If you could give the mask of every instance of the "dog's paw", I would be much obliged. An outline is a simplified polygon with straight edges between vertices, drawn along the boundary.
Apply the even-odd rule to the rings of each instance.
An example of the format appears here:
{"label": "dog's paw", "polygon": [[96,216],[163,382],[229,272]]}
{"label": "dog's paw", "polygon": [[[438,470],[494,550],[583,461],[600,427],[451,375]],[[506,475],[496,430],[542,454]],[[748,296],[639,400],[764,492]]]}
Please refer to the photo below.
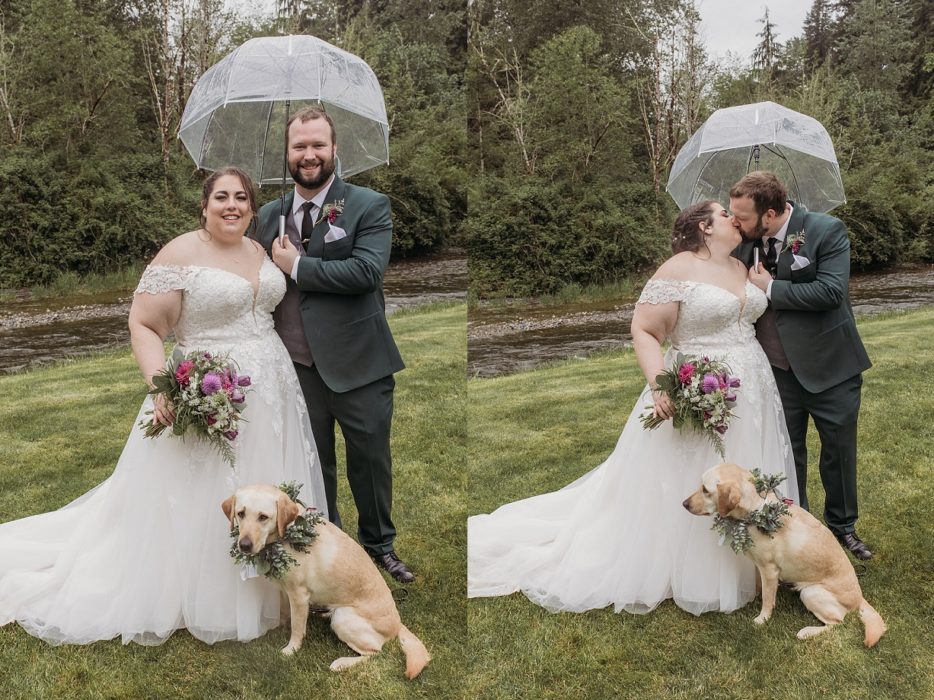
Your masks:
{"label": "dog's paw", "polygon": [[357,657],[342,657],[335,660],[330,664],[329,669],[335,672],[340,672],[353,666],[365,659],[362,655]]}
{"label": "dog's paw", "polygon": [[802,628],[795,636],[800,640],[807,639],[818,635],[826,631],[828,627],[825,625],[820,626],[811,626]]}
{"label": "dog's paw", "polygon": [[755,625],[763,625],[770,618],[770,614],[760,613],[754,620]]}
{"label": "dog's paw", "polygon": [[281,650],[281,654],[287,657],[294,655],[299,649],[301,645],[295,645],[290,643]]}

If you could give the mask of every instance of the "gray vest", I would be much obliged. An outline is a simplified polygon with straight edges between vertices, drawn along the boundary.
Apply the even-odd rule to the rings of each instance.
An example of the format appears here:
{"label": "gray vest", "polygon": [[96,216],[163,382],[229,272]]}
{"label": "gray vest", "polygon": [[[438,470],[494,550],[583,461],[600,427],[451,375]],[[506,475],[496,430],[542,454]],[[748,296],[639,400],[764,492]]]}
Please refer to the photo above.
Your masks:
{"label": "gray vest", "polygon": [[[293,362],[307,366],[313,365],[313,357],[306,338],[300,311],[300,293],[295,282],[286,274],[286,292],[282,300],[273,312],[275,329],[289,353]],[[306,255],[305,249],[300,240],[301,236],[295,226],[293,213],[289,211],[286,215],[286,234],[289,239],[298,249],[300,257]]]}
{"label": "gray vest", "polygon": [[778,332],[775,313],[770,304],[755,324],[756,332],[756,337],[763,349],[771,365],[787,371],[791,367],[782,345]]}

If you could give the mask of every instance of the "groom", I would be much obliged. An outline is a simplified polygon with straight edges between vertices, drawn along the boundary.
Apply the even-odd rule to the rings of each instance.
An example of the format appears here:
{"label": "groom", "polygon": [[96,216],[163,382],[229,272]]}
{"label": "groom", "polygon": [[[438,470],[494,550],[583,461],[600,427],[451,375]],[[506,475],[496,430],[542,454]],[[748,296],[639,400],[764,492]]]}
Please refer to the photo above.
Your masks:
{"label": "groom", "polygon": [[[868,560],[874,555],[856,534],[857,506],[856,467],[857,425],[863,371],[872,366],[857,331],[848,296],[850,244],[844,223],[826,214],[808,212],[804,207],[787,200],[787,190],[774,174],[761,171],[747,174],[729,191],[733,222],[745,239],[733,254],[749,267],[748,279],[766,293],[770,306],[756,324],[756,335],[772,366],[782,402],[795,462],[801,505],[807,510],[807,433],[809,417],[813,419],[821,441],[819,469],[826,496],[824,520],[843,546],[859,559]],[[760,265],[752,266],[756,250]]]}
{"label": "groom", "polygon": [[294,114],[288,123],[287,161],[296,188],[286,199],[286,240],[278,242],[280,204],[277,199],[260,209],[257,237],[287,277],[287,293],[274,312],[275,327],[292,357],[307,406],[322,468],[330,518],[338,527],[335,421],[339,425],[346,444],[347,475],[358,512],[358,539],[376,563],[401,583],[414,582],[414,575],[394,552],[395,529],[391,519],[392,488],[390,438],[395,372],[405,368],[386,321],[382,282],[390,254],[392,230],[388,197],[368,189],[344,183],[335,173],[336,137],[333,121],[321,108],[309,107]]}

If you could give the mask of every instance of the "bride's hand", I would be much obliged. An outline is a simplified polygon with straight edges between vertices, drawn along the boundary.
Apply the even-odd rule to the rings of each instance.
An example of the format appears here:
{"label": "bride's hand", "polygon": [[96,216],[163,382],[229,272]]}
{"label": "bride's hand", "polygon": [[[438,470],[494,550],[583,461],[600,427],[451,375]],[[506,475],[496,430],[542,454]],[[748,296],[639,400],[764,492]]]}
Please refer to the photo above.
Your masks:
{"label": "bride's hand", "polygon": [[662,418],[666,420],[671,419],[674,415],[674,404],[662,388],[652,389],[652,394],[654,405],[654,415]]}
{"label": "bride's hand", "polygon": [[159,423],[167,427],[171,427],[175,418],[174,408],[164,394],[157,394],[154,398],[153,424]]}

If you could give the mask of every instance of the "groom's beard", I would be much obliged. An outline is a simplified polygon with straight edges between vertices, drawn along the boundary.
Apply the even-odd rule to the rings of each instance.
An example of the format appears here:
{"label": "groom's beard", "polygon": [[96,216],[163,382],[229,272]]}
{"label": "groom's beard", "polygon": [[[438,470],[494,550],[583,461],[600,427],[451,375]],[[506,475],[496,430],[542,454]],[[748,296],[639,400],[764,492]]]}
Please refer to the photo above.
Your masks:
{"label": "groom's beard", "polygon": [[740,227],[739,230],[744,241],[753,242],[760,239],[768,233],[768,229],[762,225],[762,215],[759,215],[755,225],[751,232],[747,232]]}
{"label": "groom's beard", "polygon": [[312,190],[317,189],[326,183],[335,170],[335,160],[333,156],[326,160],[320,158],[320,168],[317,176],[313,177],[307,177],[303,175],[300,169],[303,164],[307,165],[309,161],[300,161],[294,164],[289,163],[289,171],[294,181],[303,187]]}

